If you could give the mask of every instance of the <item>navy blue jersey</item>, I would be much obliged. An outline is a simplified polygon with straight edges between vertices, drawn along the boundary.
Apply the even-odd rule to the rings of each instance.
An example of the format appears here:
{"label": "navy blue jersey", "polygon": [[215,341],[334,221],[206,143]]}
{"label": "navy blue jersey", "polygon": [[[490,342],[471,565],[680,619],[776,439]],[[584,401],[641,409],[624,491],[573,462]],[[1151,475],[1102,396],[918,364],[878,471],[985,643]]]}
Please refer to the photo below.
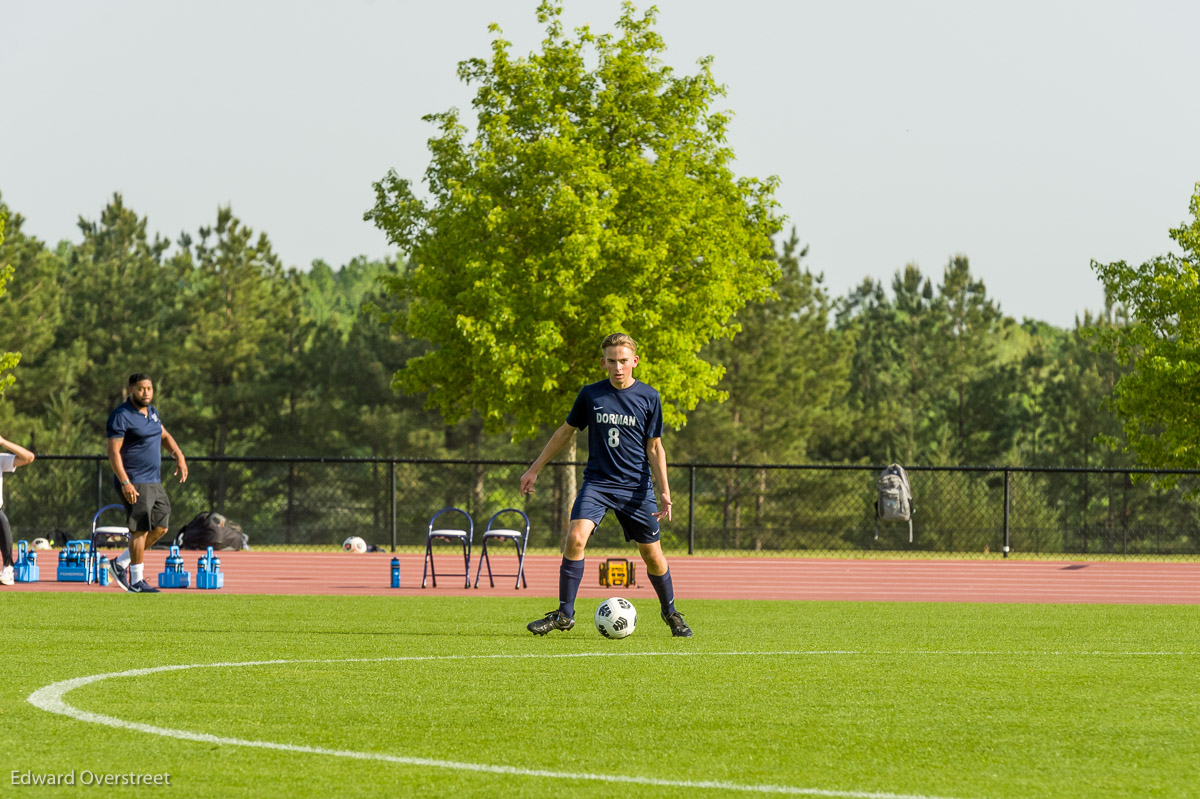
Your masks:
{"label": "navy blue jersey", "polygon": [[108,418],[106,428],[106,438],[123,438],[121,453],[123,463],[131,483],[161,483],[161,448],[162,424],[154,405],[149,406],[144,417],[131,402],[127,400],[115,409]]}
{"label": "navy blue jersey", "polygon": [[617,389],[606,379],[586,386],[580,391],[566,422],[573,427],[589,430],[589,457],[583,480],[597,486],[616,488],[645,489],[652,487],[651,472],[646,451],[649,440],[662,436],[662,412],[660,396],[656,390],[640,381],[624,389]]}

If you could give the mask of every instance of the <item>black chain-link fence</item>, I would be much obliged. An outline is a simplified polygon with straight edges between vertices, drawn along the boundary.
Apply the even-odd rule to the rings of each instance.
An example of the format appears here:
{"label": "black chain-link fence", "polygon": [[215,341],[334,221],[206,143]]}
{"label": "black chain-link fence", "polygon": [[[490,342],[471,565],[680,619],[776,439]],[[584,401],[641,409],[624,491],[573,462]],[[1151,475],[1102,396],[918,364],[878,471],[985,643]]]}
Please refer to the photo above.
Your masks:
{"label": "black chain-link fence", "polygon": [[[912,543],[905,524],[874,523],[876,466],[705,464],[670,465],[674,519],[663,525],[663,548],[674,553],[719,554],[748,553],[803,555],[1003,553],[1007,545],[1013,555],[1146,555],[1194,559],[1200,556],[1199,471],[1153,472],[1146,470],[1052,469],[1009,467],[911,467],[910,472],[916,509]],[[448,460],[192,457],[189,482],[178,484],[165,463],[164,481],[173,506],[172,534],[200,511],[217,510],[243,525],[252,546],[331,548],[353,534],[384,548],[423,548],[429,520],[441,507],[456,506],[470,512],[476,526],[476,540],[491,515],[508,506],[524,510],[531,517],[531,547],[558,550],[582,464],[549,464],[539,477],[535,495],[521,498],[518,481],[528,466],[525,462]],[[56,541],[85,537],[97,508],[119,501],[105,456],[43,456],[4,479],[4,506],[18,538],[48,537]],[[591,547],[623,547],[620,525],[610,515],[595,535]],[[1167,489],[1154,480],[1172,476],[1177,484]]]}

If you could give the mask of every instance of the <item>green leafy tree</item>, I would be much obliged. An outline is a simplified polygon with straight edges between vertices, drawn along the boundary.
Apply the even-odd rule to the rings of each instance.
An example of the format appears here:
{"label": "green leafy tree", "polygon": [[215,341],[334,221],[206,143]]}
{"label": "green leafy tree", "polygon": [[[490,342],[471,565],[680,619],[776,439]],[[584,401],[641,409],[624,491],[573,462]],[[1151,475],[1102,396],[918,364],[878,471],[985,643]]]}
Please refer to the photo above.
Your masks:
{"label": "green leafy tree", "polygon": [[938,331],[932,340],[933,363],[938,366],[936,382],[949,447],[943,462],[972,463],[988,462],[1005,452],[1014,432],[1015,418],[1009,412],[1015,407],[1010,400],[1016,390],[1015,369],[1006,369],[1003,362],[1011,352],[1005,345],[1015,325],[988,296],[983,282],[971,275],[967,256],[957,254],[946,266],[935,307],[938,311]]}
{"label": "green leafy tree", "polygon": [[1026,417],[1021,376],[1028,340],[988,297],[983,282],[972,276],[966,256],[954,256],[945,268],[941,284],[935,288],[913,263],[894,274],[891,299],[880,284],[869,280],[848,295],[837,316],[837,327],[854,335],[848,404],[857,419],[841,450],[846,460],[932,464],[996,462],[1009,456]]}
{"label": "green leafy tree", "polygon": [[400,323],[406,335],[432,345],[396,374],[396,389],[426,393],[451,425],[479,413],[486,432],[508,429],[519,439],[562,419],[576,387],[600,378],[598,342],[607,332],[626,331],[642,344],[639,377],[657,386],[663,397],[666,422],[678,426],[698,401],[718,399],[722,368],[696,355],[708,341],[737,332],[734,316],[748,300],[765,299],[778,271],[770,239],[779,224],[773,212],[775,179],[735,178],[725,136],[729,118],[711,107],[724,90],[713,78],[710,59],[702,59],[697,75],[680,77],[658,60],[665,44],[655,29],[653,9],[639,18],[626,3],[614,35],[595,35],[585,26],[571,39],[562,31],[560,2],[541,3],[537,15],[548,31],[540,52],[514,59],[508,42],[496,36],[490,58],[460,62],[459,77],[478,87],[473,103],[479,126],[471,138],[454,109],[425,117],[439,127],[425,179],[431,199],[420,200],[409,181],[391,173],[376,185],[377,204],[365,215],[410,255],[411,272],[391,282],[392,291],[408,299]]}
{"label": "green leafy tree", "polygon": [[91,440],[102,444],[104,418],[119,401],[128,375],[139,370],[160,376],[169,360],[177,324],[173,317],[179,286],[178,273],[162,258],[170,243],[158,236],[149,237],[146,218],[138,216],[117,193],[95,221],[79,219],[82,242],[68,251],[65,266],[61,323],[56,329],[55,350],[62,355],[56,364],[61,378],[68,378],[76,390],[72,397],[93,427]]}
{"label": "green leafy tree", "polygon": [[[15,381],[15,377],[10,373],[16,366],[20,359],[20,353],[4,352],[0,357],[0,394]],[[0,298],[7,292],[7,285],[13,274],[13,267],[3,261],[0,261]],[[3,246],[5,226],[7,216],[4,211],[0,209],[0,246]]]}
{"label": "green leafy tree", "polygon": [[169,372],[179,399],[189,406],[176,425],[184,431],[181,440],[210,455],[258,453],[269,444],[272,427],[287,424],[288,392],[303,381],[296,378],[296,364],[311,332],[300,298],[299,283],[294,273],[283,268],[264,233],[257,236],[226,207],[218,210],[216,225],[200,229],[197,241],[184,236],[181,251],[174,260],[186,278],[173,334],[179,336]]}
{"label": "green leafy tree", "polygon": [[689,425],[676,438],[684,448],[677,455],[698,459],[735,462],[801,462],[809,459],[821,443],[843,432],[849,423],[839,407],[847,389],[851,339],[830,328],[831,302],[818,277],[800,265],[807,252],[793,232],[778,254],[782,274],[774,285],[774,297],[750,304],[735,317],[742,330],[730,340],[713,341],[704,352],[707,358],[726,367],[719,387],[729,398],[721,403],[703,403],[689,418]]}
{"label": "green leafy tree", "polygon": [[1037,449],[1029,454],[1027,460],[1033,465],[1093,467],[1117,467],[1130,465],[1128,458],[1104,445],[1102,440],[1123,440],[1120,422],[1105,406],[1124,370],[1117,362],[1114,353],[1101,351],[1093,346],[1095,336],[1106,331],[1116,332],[1129,323],[1122,310],[1109,304],[1103,313],[1095,317],[1088,313],[1066,334],[1059,350],[1048,364],[1038,399],[1040,420]]}
{"label": "green leafy tree", "polygon": [[71,246],[64,243],[55,251],[49,250],[42,241],[24,233],[22,216],[0,202],[0,216],[7,216],[6,236],[0,246],[0,264],[10,265],[21,278],[8,286],[4,306],[4,324],[0,326],[0,351],[20,351],[23,382],[39,390],[11,392],[6,398],[3,422],[6,429],[28,430],[31,447],[42,452],[78,452],[94,450],[96,443],[94,430],[84,433],[88,426],[85,414],[79,402],[74,377],[80,367],[56,343],[58,330],[62,323],[66,258]]}
{"label": "green leafy tree", "polygon": [[932,353],[937,324],[932,283],[911,263],[893,276],[891,298],[881,283],[869,279],[848,294],[837,315],[836,328],[854,339],[856,345],[850,357],[849,389],[846,402],[855,419],[841,446],[835,449],[845,461],[912,463],[927,459],[925,442],[932,438],[929,431],[938,427],[938,415],[932,412],[931,392],[939,366]]}
{"label": "green leafy tree", "polygon": [[1134,320],[1127,326],[1099,328],[1096,339],[1099,349],[1115,354],[1120,364],[1130,367],[1114,385],[1111,405],[1122,421],[1129,448],[1143,465],[1156,468],[1195,468],[1200,458],[1200,417],[1196,412],[1196,399],[1200,394],[1200,183],[1196,184],[1189,208],[1193,218],[1170,230],[1170,236],[1183,252],[1156,257],[1136,267],[1121,261],[1107,264],[1091,263],[1103,283],[1110,301],[1123,304]]}
{"label": "green leafy tree", "polygon": [[[782,270],[769,299],[747,305],[735,318],[742,330],[730,340],[713,341],[704,351],[706,357],[727,367],[719,388],[729,396],[724,403],[703,403],[690,415],[688,426],[673,438],[670,446],[678,458],[737,463],[793,463],[809,461],[822,444],[843,433],[850,420],[841,403],[847,391],[852,338],[830,328],[832,304],[818,277],[801,265],[806,253],[794,230],[776,257]],[[734,548],[740,547],[743,527],[753,531],[755,548],[766,546],[765,532],[769,527],[790,525],[784,503],[770,493],[766,470],[727,470],[720,507],[723,531]],[[748,527],[742,520],[746,509],[753,515]]]}

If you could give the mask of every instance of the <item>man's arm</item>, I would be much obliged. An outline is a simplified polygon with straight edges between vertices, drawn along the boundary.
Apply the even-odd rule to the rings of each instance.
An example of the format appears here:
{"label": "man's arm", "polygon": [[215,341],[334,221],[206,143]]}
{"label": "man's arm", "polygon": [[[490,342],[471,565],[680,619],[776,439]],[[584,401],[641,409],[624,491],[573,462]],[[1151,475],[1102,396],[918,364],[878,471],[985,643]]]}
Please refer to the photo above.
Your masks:
{"label": "man's arm", "polygon": [[4,447],[15,455],[13,464],[14,468],[29,464],[33,462],[36,456],[31,451],[0,436],[0,446]]}
{"label": "man's arm", "polygon": [[120,484],[119,490],[126,502],[132,504],[137,500],[138,492],[130,480],[124,467],[121,452],[123,437],[107,439],[107,452],[110,465]]}
{"label": "man's arm", "polygon": [[176,462],[176,466],[173,473],[179,474],[181,483],[186,481],[188,476],[188,467],[181,449],[173,437],[163,425],[162,430],[162,441],[167,447],[172,454]]}
{"label": "man's arm", "polygon": [[672,519],[672,505],[667,474],[667,469],[665,451],[660,438],[651,438],[647,445],[647,456],[655,485],[658,489],[659,497],[659,511],[653,515],[660,520],[665,517],[668,522]]}
{"label": "man's arm", "polygon": [[564,422],[554,433],[538,457],[528,470],[522,475],[520,485],[522,495],[532,493],[534,489],[534,484],[541,469],[565,447],[578,429]]}

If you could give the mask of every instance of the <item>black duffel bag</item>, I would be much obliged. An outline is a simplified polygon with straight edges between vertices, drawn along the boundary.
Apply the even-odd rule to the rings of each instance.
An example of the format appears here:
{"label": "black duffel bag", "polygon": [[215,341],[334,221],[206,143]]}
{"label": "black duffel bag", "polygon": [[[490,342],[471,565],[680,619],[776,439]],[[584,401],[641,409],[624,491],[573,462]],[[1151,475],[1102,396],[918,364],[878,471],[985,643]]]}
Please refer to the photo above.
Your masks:
{"label": "black duffel bag", "polygon": [[197,515],[181,529],[175,538],[174,544],[184,550],[203,550],[211,546],[215,550],[234,550],[249,549],[248,537],[243,531],[241,525],[214,511],[207,511]]}

